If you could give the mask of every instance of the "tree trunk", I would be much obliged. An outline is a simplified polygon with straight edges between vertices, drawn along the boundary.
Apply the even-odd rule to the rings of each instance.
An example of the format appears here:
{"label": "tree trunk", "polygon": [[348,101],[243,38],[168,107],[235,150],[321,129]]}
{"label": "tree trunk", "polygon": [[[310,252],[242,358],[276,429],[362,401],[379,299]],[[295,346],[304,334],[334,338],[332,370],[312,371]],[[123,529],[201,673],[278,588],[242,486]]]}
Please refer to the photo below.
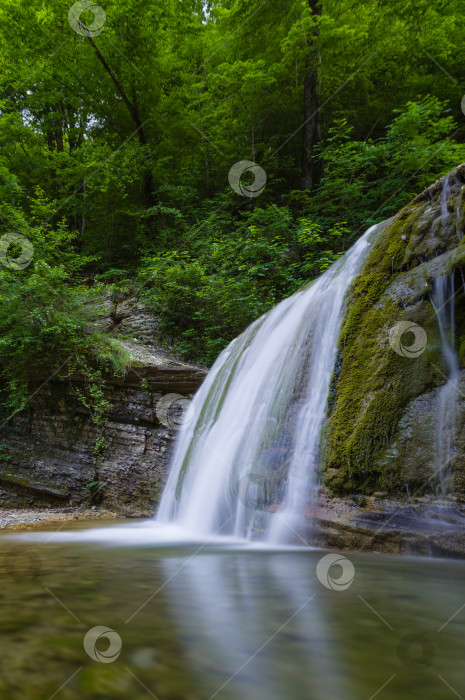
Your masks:
{"label": "tree trunk", "polygon": [[[315,157],[315,146],[321,139],[320,116],[319,110],[320,106],[320,57],[316,41],[319,34],[319,26],[315,25],[307,38],[308,56],[306,60],[304,88],[304,114],[303,147],[302,188],[311,190],[319,181],[321,176],[320,167]],[[314,20],[321,16],[321,0],[307,0]]]}
{"label": "tree trunk", "polygon": [[[141,146],[145,147],[147,143],[146,135],[143,127],[145,123],[141,120],[134,88],[133,89],[133,103],[129,98],[123,86],[104,57],[95,43],[92,37],[87,34],[86,35],[95,52],[97,57],[113,82],[121,97],[136,127],[136,131],[139,142]],[[155,188],[150,163],[143,174],[143,185],[145,202],[147,206],[152,206],[156,203]]]}

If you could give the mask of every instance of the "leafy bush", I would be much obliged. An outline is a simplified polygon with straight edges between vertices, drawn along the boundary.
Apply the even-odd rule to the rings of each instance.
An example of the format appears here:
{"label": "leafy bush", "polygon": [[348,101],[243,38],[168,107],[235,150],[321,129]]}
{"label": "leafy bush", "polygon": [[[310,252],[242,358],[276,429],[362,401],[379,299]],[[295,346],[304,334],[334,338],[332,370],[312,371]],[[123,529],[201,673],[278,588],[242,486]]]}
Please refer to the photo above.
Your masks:
{"label": "leafy bush", "polygon": [[395,117],[387,128],[385,136],[375,140],[357,141],[352,138],[353,129],[345,119],[340,119],[330,128],[328,137],[319,154],[324,164],[325,175],[310,204],[313,214],[329,223],[343,219],[348,222],[352,233],[351,240],[372,224],[392,216],[424,188],[465,160],[465,145],[457,143],[450,135],[456,132],[456,124],[445,103],[434,97],[426,96],[420,101],[407,103],[404,108],[394,110]]}
{"label": "leafy bush", "polygon": [[54,206],[39,192],[31,205],[30,220],[23,211],[9,207],[4,208],[2,217],[5,227],[26,236],[34,247],[34,256],[29,266],[22,270],[0,265],[0,365],[2,413],[14,413],[24,408],[38,384],[60,368],[60,376],[69,376],[77,370],[86,377],[88,398],[80,397],[91,411],[94,422],[100,424],[104,408],[101,390],[103,380],[101,370],[106,367],[114,371],[121,371],[129,360],[117,342],[108,339],[99,331],[95,322],[100,312],[102,291],[97,285],[91,290],[78,281],[78,272],[89,259],[77,254],[73,247],[74,235],[63,224],[53,229],[46,223],[48,211]]}
{"label": "leafy bush", "polygon": [[170,251],[146,257],[138,278],[139,287],[149,305],[160,319],[162,331],[176,343],[178,348],[187,356],[208,363],[212,362],[225,345],[244,330],[246,326],[314,276],[325,270],[340,255],[332,247],[345,231],[343,225],[337,225],[325,233],[321,225],[305,217],[295,221],[289,208],[272,205],[264,209],[258,208],[234,222],[234,228],[226,233],[212,235],[196,258],[187,250],[182,252]]}

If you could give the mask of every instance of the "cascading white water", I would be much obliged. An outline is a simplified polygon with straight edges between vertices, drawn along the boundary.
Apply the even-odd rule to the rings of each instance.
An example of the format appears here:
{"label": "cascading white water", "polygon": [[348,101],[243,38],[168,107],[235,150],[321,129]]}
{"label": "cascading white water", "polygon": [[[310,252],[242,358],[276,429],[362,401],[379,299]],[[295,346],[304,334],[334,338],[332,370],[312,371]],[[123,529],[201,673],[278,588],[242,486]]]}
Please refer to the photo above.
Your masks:
{"label": "cascading white water", "polygon": [[438,400],[437,423],[435,441],[435,470],[438,477],[442,496],[447,496],[450,491],[450,487],[448,471],[451,460],[457,416],[457,404],[458,396],[457,383],[460,371],[459,359],[455,347],[454,287],[454,275],[445,275],[434,280],[432,304],[437,317],[441,340],[442,351],[447,367],[447,381],[441,389]]}
{"label": "cascading white water", "polygon": [[450,194],[450,190],[449,175],[446,175],[443,180],[440,204],[441,208],[440,209],[440,215],[443,221],[444,222],[449,213],[448,210],[448,199]]}
{"label": "cascading white water", "polygon": [[168,481],[161,501],[157,521],[175,523],[192,533],[204,535],[225,534],[249,537],[258,529],[266,530],[270,541],[276,543],[305,542],[305,516],[318,484],[320,436],[326,413],[330,383],[336,359],[338,337],[343,315],[347,290],[361,268],[372,243],[380,234],[387,221],[370,228],[345,255],[332,265],[320,278],[281,303],[254,323],[221,353],[193,401],[193,420],[180,432]]}

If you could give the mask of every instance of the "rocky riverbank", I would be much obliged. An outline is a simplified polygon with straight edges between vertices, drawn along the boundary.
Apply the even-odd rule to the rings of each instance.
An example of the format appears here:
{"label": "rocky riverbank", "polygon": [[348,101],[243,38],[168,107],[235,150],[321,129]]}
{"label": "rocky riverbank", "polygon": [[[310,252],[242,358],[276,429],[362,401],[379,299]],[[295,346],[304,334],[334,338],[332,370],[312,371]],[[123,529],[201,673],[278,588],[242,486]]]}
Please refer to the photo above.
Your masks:
{"label": "rocky riverbank", "polygon": [[59,529],[63,529],[68,525],[77,521],[113,520],[121,517],[119,514],[105,509],[98,508],[94,506],[89,508],[76,508],[78,507],[64,508],[27,509],[8,509],[0,510],[0,530],[25,530],[38,529],[43,527],[48,528],[49,525],[61,524]]}
{"label": "rocky riverbank", "polygon": [[438,500],[431,496],[412,499],[396,500],[388,498],[356,496],[349,498],[324,497],[313,511],[313,519],[308,531],[308,539],[316,546],[326,547],[343,551],[359,551],[418,556],[435,556],[459,558],[465,558],[465,504],[455,500]]}
{"label": "rocky riverbank", "polygon": [[[316,506],[307,512],[308,529],[304,536],[297,539],[295,543],[304,546],[327,548],[344,552],[361,551],[414,556],[433,556],[465,558],[465,504],[455,501],[436,500],[431,497],[414,499],[394,500],[382,495],[372,497],[358,496],[338,498],[323,494]],[[0,511],[0,530],[10,531],[46,529],[63,531],[78,524],[82,527],[93,527],[101,521],[121,521],[121,513],[94,506],[89,508],[83,507],[36,509],[11,509]],[[134,522],[134,518],[129,518],[127,522]]]}

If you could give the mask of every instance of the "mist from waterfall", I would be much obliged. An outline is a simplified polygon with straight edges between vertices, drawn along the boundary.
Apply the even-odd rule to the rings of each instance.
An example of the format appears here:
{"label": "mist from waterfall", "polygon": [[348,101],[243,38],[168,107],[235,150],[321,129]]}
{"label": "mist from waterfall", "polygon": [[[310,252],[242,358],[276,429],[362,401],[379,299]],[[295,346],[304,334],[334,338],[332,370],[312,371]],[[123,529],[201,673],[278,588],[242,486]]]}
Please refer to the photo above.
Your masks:
{"label": "mist from waterfall", "polygon": [[337,355],[337,345],[348,289],[361,268],[373,243],[385,227],[386,222],[370,228],[343,257],[338,260],[321,276],[256,321],[221,353],[193,401],[193,419],[179,434],[170,474],[162,499],[157,519],[162,523],[170,522],[199,535],[232,535],[249,538],[258,534],[274,544],[308,543],[308,517],[318,492],[320,461],[320,437],[326,414],[329,390]]}

